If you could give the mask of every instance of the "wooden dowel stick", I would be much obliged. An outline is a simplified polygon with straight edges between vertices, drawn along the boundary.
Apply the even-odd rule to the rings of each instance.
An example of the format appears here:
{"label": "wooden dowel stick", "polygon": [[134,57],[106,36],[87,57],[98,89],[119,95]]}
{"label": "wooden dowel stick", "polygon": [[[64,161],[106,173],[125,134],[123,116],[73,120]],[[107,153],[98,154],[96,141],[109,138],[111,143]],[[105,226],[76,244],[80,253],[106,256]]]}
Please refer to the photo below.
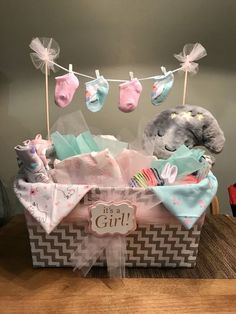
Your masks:
{"label": "wooden dowel stick", "polygon": [[48,70],[47,63],[45,63],[45,92],[46,108],[46,118],[47,132],[48,140],[50,140],[50,127],[49,110],[49,104],[48,87]]}
{"label": "wooden dowel stick", "polygon": [[185,105],[186,101],[186,97],[187,83],[188,75],[188,71],[185,71],[184,87],[183,94],[183,105]]}

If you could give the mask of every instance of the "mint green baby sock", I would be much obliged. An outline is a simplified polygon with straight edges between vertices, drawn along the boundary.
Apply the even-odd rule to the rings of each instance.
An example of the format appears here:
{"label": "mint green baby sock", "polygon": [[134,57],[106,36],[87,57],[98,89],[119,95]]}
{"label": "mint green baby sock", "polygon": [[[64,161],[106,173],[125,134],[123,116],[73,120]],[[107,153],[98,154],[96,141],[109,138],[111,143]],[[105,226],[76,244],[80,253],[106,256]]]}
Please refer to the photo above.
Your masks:
{"label": "mint green baby sock", "polygon": [[109,89],[109,85],[106,79],[105,80],[103,76],[100,76],[100,77],[92,81],[87,82],[85,83],[86,87],[86,104],[88,109],[93,112],[97,112],[101,110],[105,102]]}

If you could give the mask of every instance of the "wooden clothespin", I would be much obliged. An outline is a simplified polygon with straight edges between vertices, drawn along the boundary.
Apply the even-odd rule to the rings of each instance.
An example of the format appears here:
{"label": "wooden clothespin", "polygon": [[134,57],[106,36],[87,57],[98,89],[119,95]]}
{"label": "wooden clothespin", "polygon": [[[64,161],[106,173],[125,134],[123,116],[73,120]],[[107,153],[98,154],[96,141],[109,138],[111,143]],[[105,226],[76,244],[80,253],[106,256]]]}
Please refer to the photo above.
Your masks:
{"label": "wooden clothespin", "polygon": [[99,78],[100,77],[100,73],[98,69],[96,69],[95,72],[96,78]]}
{"label": "wooden clothespin", "polygon": [[133,80],[134,78],[134,73],[133,72],[129,72],[130,80]]}
{"label": "wooden clothespin", "polygon": [[73,65],[71,64],[69,64],[69,73],[72,73],[73,71]]}

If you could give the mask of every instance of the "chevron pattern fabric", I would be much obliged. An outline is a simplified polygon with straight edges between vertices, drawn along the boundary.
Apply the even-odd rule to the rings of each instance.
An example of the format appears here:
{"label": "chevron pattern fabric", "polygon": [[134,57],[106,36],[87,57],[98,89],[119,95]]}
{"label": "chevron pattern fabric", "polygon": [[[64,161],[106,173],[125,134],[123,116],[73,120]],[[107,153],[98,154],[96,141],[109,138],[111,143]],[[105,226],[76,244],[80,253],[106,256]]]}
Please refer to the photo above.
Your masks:
{"label": "chevron pattern fabric", "polygon": [[[131,267],[193,267],[195,266],[201,229],[201,226],[196,224],[191,230],[187,230],[181,225],[159,225],[139,225],[136,230],[127,236],[127,249],[126,266]],[[76,224],[68,223],[64,223],[55,228],[52,233],[48,235],[38,223],[27,220],[33,263],[34,267],[71,267],[70,256],[77,247],[81,245],[83,238],[86,234],[83,227]],[[97,261],[97,266],[105,266],[105,261],[103,257]]]}

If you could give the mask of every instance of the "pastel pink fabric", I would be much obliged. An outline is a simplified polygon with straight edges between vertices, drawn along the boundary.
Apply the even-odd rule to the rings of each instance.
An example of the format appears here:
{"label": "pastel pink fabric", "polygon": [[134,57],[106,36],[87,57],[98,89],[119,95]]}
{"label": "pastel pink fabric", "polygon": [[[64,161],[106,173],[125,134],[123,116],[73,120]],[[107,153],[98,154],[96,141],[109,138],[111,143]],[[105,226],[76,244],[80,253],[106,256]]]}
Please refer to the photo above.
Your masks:
{"label": "pastel pink fabric", "polygon": [[141,188],[134,188],[136,189],[128,187],[124,188],[99,188],[99,193],[96,193],[97,189],[92,188],[76,207],[75,207],[63,221],[64,222],[72,222],[77,221],[83,224],[87,224],[90,218],[88,208],[96,202],[98,201],[111,202],[109,201],[120,202],[123,200],[127,200],[136,206],[136,217],[137,223],[143,224],[147,224],[154,223],[161,224],[168,223],[179,224],[178,220],[163,206],[157,196],[148,190]]}
{"label": "pastel pink fabric", "polygon": [[116,158],[116,160],[119,166],[120,167],[124,182],[126,182],[126,186],[127,185],[131,178],[135,175],[143,168],[150,168],[151,164],[155,157],[145,155],[139,152],[134,150],[124,149]]}
{"label": "pastel pink fabric", "polygon": [[54,181],[54,182],[66,184],[85,184],[103,186],[123,186],[125,185],[119,166],[114,158],[107,149],[100,152],[78,155],[68,158],[56,164],[55,165],[54,169],[50,170],[49,172]]}
{"label": "pastel pink fabric", "polygon": [[131,112],[137,108],[138,104],[139,98],[142,91],[142,86],[140,82],[139,82],[137,78],[133,79],[133,80],[120,84],[119,89],[120,87],[120,92],[119,107],[118,107],[121,111],[126,113]]}
{"label": "pastel pink fabric", "polygon": [[79,81],[77,77],[72,73],[69,73],[62,76],[57,77],[55,78],[56,82],[55,93],[55,102],[58,106],[63,108],[70,104],[73,98],[74,94],[76,90],[79,86]]}
{"label": "pastel pink fabric", "polygon": [[[148,224],[152,223],[157,224],[179,224],[179,222],[163,205],[158,197],[149,190],[140,188],[135,189],[131,188],[101,188],[84,185],[68,185],[52,183],[30,183],[25,181],[22,177],[18,176],[14,184],[14,189],[17,197],[30,215],[27,215],[27,219],[34,219],[40,223],[47,233],[50,233],[61,221],[66,222],[75,222],[80,224],[87,225],[89,220],[89,214],[88,207],[98,201],[115,201],[119,202],[123,200],[128,200],[137,207],[136,218],[138,224]],[[204,216],[203,214],[197,222],[202,224]]]}

